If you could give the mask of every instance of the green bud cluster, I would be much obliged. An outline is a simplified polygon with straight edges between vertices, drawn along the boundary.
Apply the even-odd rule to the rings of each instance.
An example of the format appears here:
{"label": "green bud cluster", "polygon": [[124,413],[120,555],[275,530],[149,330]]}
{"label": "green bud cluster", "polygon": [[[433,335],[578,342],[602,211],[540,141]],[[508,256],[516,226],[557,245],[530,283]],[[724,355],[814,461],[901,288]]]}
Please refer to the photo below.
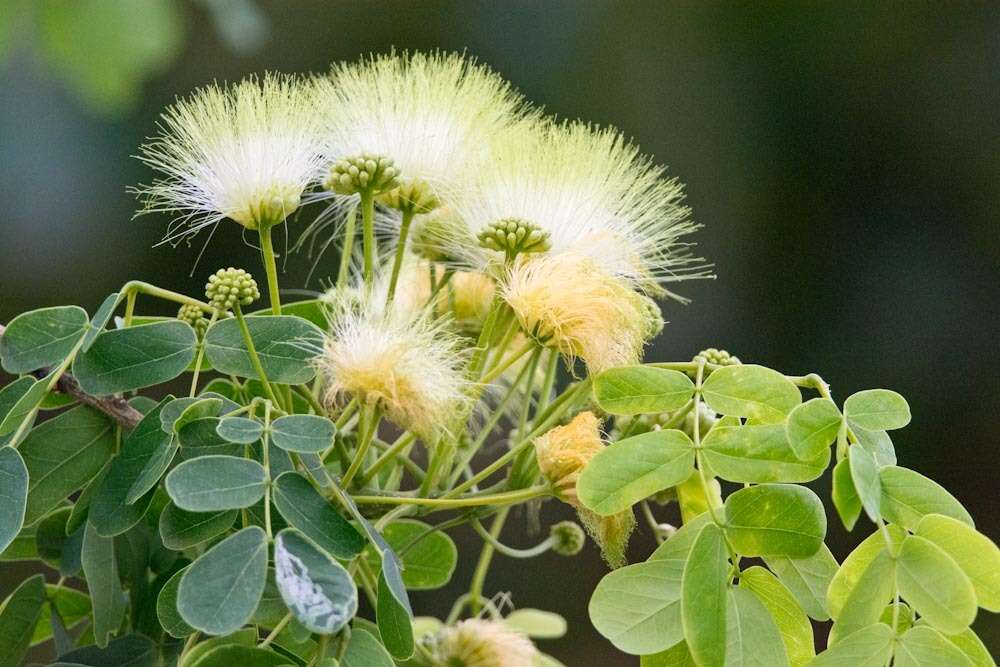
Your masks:
{"label": "green bud cluster", "polygon": [[441,203],[428,183],[422,179],[413,179],[402,182],[396,187],[383,193],[378,198],[379,203],[405,213],[418,214],[426,214],[437,208]]}
{"label": "green bud cluster", "polygon": [[206,298],[216,309],[226,311],[237,305],[246,306],[260,298],[260,292],[256,282],[250,274],[244,270],[230,267],[226,269],[220,269],[210,276],[205,287]]}
{"label": "green bud cluster", "polygon": [[691,361],[697,362],[700,359],[704,359],[707,363],[722,366],[740,365],[742,363],[739,358],[731,354],[727,351],[714,348],[708,348],[698,353]]}
{"label": "green bud cluster", "polygon": [[203,338],[209,324],[209,320],[204,315],[204,311],[200,307],[190,304],[186,304],[181,306],[177,314],[177,319],[188,323],[195,331],[199,339]]}
{"label": "green bud cluster", "polygon": [[541,229],[532,223],[519,219],[510,218],[497,221],[489,225],[478,234],[479,243],[483,248],[504,252],[509,258],[521,253],[528,253],[545,252],[551,248],[550,235],[547,231]]}
{"label": "green bud cluster", "polygon": [[563,521],[552,525],[550,529],[550,534],[553,540],[552,549],[555,553],[565,556],[574,556],[581,551],[585,543],[585,533],[582,527],[573,521]]}
{"label": "green bud cluster", "polygon": [[389,191],[398,185],[399,170],[390,158],[369,153],[362,154],[342,159],[332,166],[324,185],[327,189],[339,194],[348,195],[365,192],[373,194],[378,194]]}

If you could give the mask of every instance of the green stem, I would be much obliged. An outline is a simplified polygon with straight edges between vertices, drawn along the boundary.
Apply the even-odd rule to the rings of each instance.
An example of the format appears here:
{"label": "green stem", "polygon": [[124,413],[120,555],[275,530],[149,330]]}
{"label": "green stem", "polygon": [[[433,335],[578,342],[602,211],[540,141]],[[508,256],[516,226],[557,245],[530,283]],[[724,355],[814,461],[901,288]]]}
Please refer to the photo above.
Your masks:
{"label": "green stem", "polygon": [[500,362],[480,379],[480,383],[487,384],[493,381],[505,372],[511,366],[526,354],[534,350],[541,350],[535,341],[529,339],[523,346],[516,351],[512,353],[504,360]]}
{"label": "green stem", "polygon": [[403,434],[384,452],[379,457],[368,469],[363,472],[359,478],[359,486],[363,487],[373,478],[378,474],[380,470],[404,450],[414,442],[416,436],[408,432]]}
{"label": "green stem", "polygon": [[541,485],[518,490],[494,494],[465,496],[457,498],[422,498],[410,496],[382,496],[374,495],[353,496],[354,502],[358,504],[394,505],[412,505],[437,509],[446,509],[492,505],[504,505],[515,504],[534,499],[551,495],[551,489],[547,486]]}
{"label": "green stem", "polygon": [[344,488],[348,488],[351,482],[364,463],[373,439],[378,427],[378,422],[381,416],[377,406],[367,404],[362,408],[361,431],[361,437],[353,459],[349,467],[342,477],[341,484]]}
{"label": "green stem", "polygon": [[258,648],[265,648],[271,644],[274,640],[288,624],[292,620],[293,616],[291,611],[280,620],[262,642],[258,644]]}
{"label": "green stem", "polygon": [[337,287],[342,287],[346,285],[349,275],[350,263],[353,252],[353,246],[356,230],[357,206],[352,206],[347,215],[344,231],[344,238],[336,284]]}
{"label": "green stem", "polygon": [[[469,595],[471,609],[474,614],[481,610],[482,592],[495,548],[490,542],[484,544],[474,572],[470,587]],[[509,512],[505,508],[498,513],[493,522],[489,535],[497,541]]]}
{"label": "green stem", "polygon": [[376,250],[376,242],[374,228],[374,194],[369,191],[360,192],[360,201],[362,212],[363,240],[363,248],[364,262],[363,275],[365,284],[371,286],[374,282],[374,261]]}
{"label": "green stem", "polygon": [[183,294],[164,289],[151,284],[140,281],[130,281],[123,286],[122,291],[126,291],[130,293],[142,294],[184,305],[192,305],[202,309],[204,312],[211,313],[215,311],[215,308],[207,303]]}
{"label": "green stem", "polygon": [[409,230],[414,214],[412,208],[407,208],[402,213],[401,223],[398,238],[395,256],[388,289],[387,304],[392,304],[405,254],[406,243]]}
{"label": "green stem", "polygon": [[504,544],[496,537],[484,527],[478,519],[473,519],[470,524],[478,535],[498,552],[509,557],[521,559],[527,559],[536,557],[550,550],[555,540],[550,536],[534,547],[523,549],[514,548]]}
{"label": "green stem", "polygon": [[233,310],[239,325],[244,342],[246,346],[252,364],[264,388],[267,395],[271,402],[277,405],[281,405],[269,382],[266,374],[258,355],[240,306],[236,304]]}
{"label": "green stem", "polygon": [[268,284],[269,296],[273,315],[281,315],[282,313],[278,283],[277,269],[272,240],[272,226],[266,226],[259,229],[259,236],[261,244],[261,251]]}
{"label": "green stem", "polygon": [[124,316],[124,327],[127,328],[132,325],[137,297],[137,293],[133,288],[127,291],[126,304]]}
{"label": "green stem", "polygon": [[263,467],[267,478],[267,482],[265,487],[264,504],[265,530],[269,542],[273,539],[271,518],[271,503],[270,499],[272,482],[271,478],[269,462],[269,443],[271,412],[271,403],[265,403],[264,410],[264,428],[262,442],[262,457]]}
{"label": "green stem", "polygon": [[[203,337],[198,343],[198,351],[196,356],[189,394],[190,398],[196,395],[198,381],[205,350],[205,343]],[[215,323],[219,311],[215,310],[212,314],[208,327],[209,328]]]}

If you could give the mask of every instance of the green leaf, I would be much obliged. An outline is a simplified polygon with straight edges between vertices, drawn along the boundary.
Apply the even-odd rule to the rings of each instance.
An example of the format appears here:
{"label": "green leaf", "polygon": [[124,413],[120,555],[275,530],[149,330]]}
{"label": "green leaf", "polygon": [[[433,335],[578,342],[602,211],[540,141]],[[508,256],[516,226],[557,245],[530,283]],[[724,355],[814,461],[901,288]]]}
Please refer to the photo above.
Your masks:
{"label": "green leaf", "polygon": [[992,612],[1000,612],[1000,549],[987,537],[960,521],[943,515],[930,514],[923,517],[917,526],[915,534],[935,544],[949,555],[958,565],[970,580],[975,590],[978,605]]}
{"label": "green leaf", "polygon": [[790,665],[781,635],[769,611],[753,593],[741,588],[732,588],[728,590],[725,665],[759,665],[763,667],[777,667]]}
{"label": "green leaf", "polygon": [[[410,590],[430,590],[443,587],[449,582],[456,567],[458,557],[456,545],[447,534],[439,531],[431,532],[431,527],[422,522],[414,520],[396,520],[387,525],[383,532],[384,538],[393,550],[404,554],[401,558],[403,563],[402,578],[406,588]],[[366,556],[374,571],[378,571],[381,566],[381,558],[375,548],[369,547]]]}
{"label": "green leaf", "polygon": [[259,440],[263,433],[263,425],[254,420],[241,417],[228,417],[220,420],[216,426],[216,433],[225,440],[229,442],[241,444],[250,444]]}
{"label": "green leaf", "polygon": [[862,510],[862,505],[853,481],[850,461],[845,458],[838,462],[834,469],[832,479],[832,499],[835,507],[845,527],[848,531],[852,530]]}
{"label": "green leaf", "polygon": [[210,455],[182,462],[167,475],[165,485],[168,493],[173,501],[179,508],[194,512],[209,512],[249,507],[263,498],[268,479],[267,471],[256,461],[235,457]]}
{"label": "green leaf", "polygon": [[108,296],[98,309],[91,321],[83,340],[80,350],[82,352],[87,352],[93,344],[97,337],[103,330],[112,316],[115,309],[120,302],[122,296],[116,292]]}
{"label": "green leaf", "polygon": [[725,663],[727,624],[726,613],[730,563],[722,531],[714,524],[708,524],[702,528],[692,547],[690,555],[683,571],[681,590],[681,615],[684,638],[692,655],[701,667],[721,667]]}
{"label": "green leaf", "polygon": [[600,451],[588,462],[577,483],[577,491],[582,504],[599,515],[610,516],[627,510],[646,497],[682,482],[690,476],[694,469],[695,450],[690,438],[680,430],[653,431],[618,441]]}
{"label": "green leaf", "polygon": [[111,641],[106,648],[88,646],[71,651],[60,656],[59,661],[54,663],[52,667],[104,667],[111,665],[118,667],[158,667],[160,660],[158,648],[149,638],[138,634],[130,634]]}
{"label": "green leaf", "polygon": [[[880,531],[870,535],[855,548],[842,563],[830,582],[826,590],[826,602],[831,618],[838,619],[842,609],[858,582],[875,558],[886,550],[886,543],[883,535]],[[886,528],[892,542],[894,553],[906,535],[900,527],[889,524]]]}
{"label": "green leaf", "polygon": [[851,478],[855,490],[862,505],[870,519],[877,523],[881,517],[881,498],[882,492],[878,466],[874,458],[867,450],[862,447],[852,446],[848,452],[848,456]]}
{"label": "green leaf", "polygon": [[896,647],[895,652],[894,667],[938,667],[944,665],[951,667],[974,667],[973,662],[955,645],[939,632],[927,626],[918,626],[909,629],[903,634]]}
{"label": "green leaf", "polygon": [[170,549],[181,551],[205,542],[225,532],[231,528],[239,513],[236,509],[217,512],[191,512],[183,510],[172,503],[168,503],[161,513],[159,519],[159,533],[164,546]]}
{"label": "green leaf", "polygon": [[859,444],[871,454],[880,468],[888,466],[896,465],[897,461],[894,447],[891,439],[886,431],[871,431],[854,426],[851,430],[855,435]]}
{"label": "green leaf", "polygon": [[324,417],[313,415],[288,415],[276,419],[270,426],[272,442],[277,446],[285,450],[293,452],[318,453],[323,451],[332,445],[335,432],[335,427],[332,421]]}
{"label": "green leaf", "polygon": [[879,474],[882,491],[880,504],[883,516],[892,523],[897,523],[910,530],[914,530],[922,517],[928,514],[939,514],[952,517],[974,528],[973,519],[962,505],[943,487],[917,472],[897,466],[890,466],[880,469]]}
{"label": "green leaf", "polygon": [[312,632],[326,635],[335,634],[354,617],[358,604],[358,592],[351,575],[338,563],[295,529],[285,529],[275,537],[275,577],[278,588],[285,603],[302,625]]}
{"label": "green leaf", "polygon": [[28,471],[18,451],[11,447],[0,447],[0,554],[14,541],[23,526],[28,492]]}
{"label": "green leaf", "polygon": [[895,589],[896,563],[887,551],[883,550],[877,554],[864,571],[846,599],[836,618],[836,622],[830,632],[829,644],[832,645],[856,631],[877,622],[886,606],[893,597]]}
{"label": "green leaf", "polygon": [[959,634],[975,620],[977,605],[975,591],[971,582],[958,565],[946,552],[929,540],[911,534],[903,541],[897,560],[897,575],[899,592],[915,611],[933,626],[949,634]]}
{"label": "green leaf", "polygon": [[822,546],[826,531],[826,518],[822,502],[811,490],[801,486],[777,484],[767,484],[742,489],[730,495],[726,500],[726,535],[735,550],[743,556],[783,556],[802,558],[812,555]]}
{"label": "green leaf", "polygon": [[222,406],[222,398],[178,399],[170,403],[168,413],[180,407],[180,411],[175,418],[168,414],[164,415],[161,420],[164,426],[169,423],[171,432],[178,435],[188,424],[203,419],[217,417]]}
{"label": "green leaf", "polygon": [[188,568],[183,568],[172,575],[164,585],[157,596],[156,607],[157,617],[162,627],[172,638],[186,638],[197,631],[183,620],[177,608],[177,599],[180,582]]}
{"label": "green leaf", "polygon": [[762,423],[782,423],[791,411],[801,403],[801,395],[797,387],[781,374],[771,369],[756,365],[737,365],[720,368],[711,373],[703,385],[702,392],[706,403],[715,411],[724,415],[752,418]]}
{"label": "green leaf", "polygon": [[82,551],[82,565],[91,598],[93,613],[93,632],[97,645],[103,648],[108,645],[109,638],[117,633],[122,624],[127,606],[127,599],[121,584],[115,550],[114,538],[99,536],[93,526],[88,523],[85,528]]}
{"label": "green leaf", "polygon": [[706,511],[687,521],[670,537],[663,543],[659,545],[649,557],[648,560],[674,560],[678,562],[681,569],[687,560],[694,542],[703,526],[711,522],[711,515]]}
{"label": "green leaf", "polygon": [[163,383],[178,376],[188,367],[195,355],[196,335],[189,325],[179,320],[171,320],[162,322],[116,330],[105,331],[100,334],[89,351],[77,357],[73,365],[73,372],[84,391],[98,396],[134,390]]}
{"label": "green leaf", "polygon": [[594,591],[589,604],[589,616],[596,630],[622,651],[634,655],[652,654],[667,649],[684,639],[681,617],[681,584],[685,564],[684,560],[664,560],[660,559],[631,565],[612,571],[601,580]]}
{"label": "green leaf", "polygon": [[885,667],[892,655],[894,634],[892,628],[882,623],[878,623],[866,627],[844,638],[834,646],[819,654],[809,667]]}
{"label": "green leaf", "polygon": [[671,648],[665,651],[650,655],[645,655],[640,657],[640,667],[698,667],[690,653],[686,643],[682,641]]}
{"label": "green leaf", "polygon": [[806,558],[798,559],[783,557],[764,557],[766,564],[789,590],[803,610],[812,618],[818,621],[829,621],[830,615],[827,609],[826,594],[832,580],[838,569],[838,563],[825,543],[815,554]]}
{"label": "green leaf", "polygon": [[46,599],[44,576],[39,574],[26,579],[13,591],[0,608],[0,665],[13,667],[21,663],[28,649],[34,628],[40,618]]}
{"label": "green leaf", "polygon": [[240,667],[286,667],[290,664],[288,658],[279,653],[264,648],[236,645],[217,646],[204,654],[196,663],[192,663],[191,667],[230,667],[234,665],[240,665]]}
{"label": "green leaf", "polygon": [[815,656],[813,632],[808,616],[800,607],[791,592],[769,571],[759,566],[754,566],[740,572],[740,587],[749,590],[763,605],[769,613],[780,634],[789,663],[793,667],[805,664]]}
{"label": "green leaf", "polygon": [[[37,382],[31,377],[26,376],[20,378],[0,389],[0,424],[4,423],[7,416],[15,406]],[[0,447],[10,444],[13,437],[12,433],[8,432],[0,436]],[[11,432],[17,426],[13,426],[10,429]]]}
{"label": "green leaf", "polygon": [[25,525],[31,525],[96,476],[111,457],[115,444],[113,423],[100,412],[85,406],[78,406],[39,425],[30,432],[19,448],[28,472],[29,480]]}
{"label": "green leaf", "polygon": [[[315,325],[299,317],[286,316],[247,317],[246,322],[257,353],[269,381],[284,384],[302,384],[310,381],[316,374],[311,361],[316,354],[309,349],[319,347],[323,339],[323,332]],[[207,332],[205,338],[205,355],[214,368],[221,373],[250,378],[258,377],[245,346],[239,324],[235,318],[217,321]]]}
{"label": "green leaf", "polygon": [[970,627],[964,631],[956,635],[952,635],[945,637],[954,645],[970,660],[975,667],[997,667],[988,650],[981,640]]}
{"label": "green leaf", "polygon": [[71,629],[88,619],[91,613],[90,597],[85,593],[65,586],[58,587],[47,583],[45,587],[47,600],[36,624],[31,639],[31,647],[53,638],[53,632],[51,600],[54,600],[58,615],[65,629]]}
{"label": "green leaf", "polygon": [[129,504],[135,503],[156,486],[172,462],[178,449],[178,438],[163,431],[161,427],[161,418],[166,402],[170,400],[169,395],[162,403],[148,413],[144,419],[126,439],[125,447],[133,450],[138,461],[142,461],[142,467],[132,480],[124,501]]}
{"label": "green leaf", "polygon": [[186,424],[175,437],[180,446],[179,459],[185,461],[209,455],[242,456],[246,448],[242,445],[231,443],[217,434],[219,419],[212,417],[207,417],[194,420]]}
{"label": "green leaf", "polygon": [[293,472],[287,472],[279,476],[274,483],[272,499],[277,510],[291,526],[299,530],[332,556],[349,561],[359,554],[364,547],[364,540],[354,527],[300,474]]}
{"label": "green leaf", "polygon": [[390,654],[397,660],[406,660],[412,655],[415,649],[412,627],[412,612],[402,584],[400,574],[396,568],[396,560],[383,558],[383,568],[379,576],[376,609],[376,618],[380,636]]}
{"label": "green leaf", "polygon": [[370,633],[364,630],[353,630],[346,651],[341,661],[340,667],[391,667],[395,664],[383,645]]}
{"label": "green leaf", "polygon": [[265,585],[267,562],[267,541],[264,530],[251,525],[215,545],[189,566],[179,584],[177,606],[183,620],[196,629],[211,635],[222,635],[235,631],[248,622],[258,604]]}
{"label": "green leaf", "polygon": [[540,639],[557,639],[566,635],[567,629],[567,622],[561,615],[552,612],[529,608],[522,608],[513,611],[504,618],[504,623],[515,630],[531,638]]}
{"label": "green leaf", "polygon": [[820,477],[829,463],[831,454],[829,448],[822,450],[811,461],[803,461],[795,453],[789,444],[783,424],[734,427],[714,427],[702,442],[704,459],[714,474],[728,481],[753,483],[786,482],[806,482]]}
{"label": "green leaf", "polygon": [[663,413],[679,409],[693,397],[694,385],[686,374],[676,371],[647,366],[635,365],[609,369],[598,374],[594,379],[594,397],[598,405],[606,412],[617,415],[633,415],[645,413]]}
{"label": "green leaf", "polygon": [[14,376],[61,364],[73,351],[85,333],[89,319],[86,311],[77,306],[58,306],[25,312],[13,319],[0,338],[0,354],[3,369]]}
{"label": "green leaf", "polygon": [[814,459],[824,450],[829,448],[836,438],[842,422],[842,417],[836,405],[831,400],[824,398],[814,398],[798,406],[792,410],[785,425],[788,441],[798,457],[804,460]]}
{"label": "green leaf", "polygon": [[892,430],[901,428],[907,425],[911,418],[909,406],[904,398],[899,394],[893,391],[882,389],[873,389],[855,393],[846,399],[844,406],[844,412],[850,424],[867,430]]}

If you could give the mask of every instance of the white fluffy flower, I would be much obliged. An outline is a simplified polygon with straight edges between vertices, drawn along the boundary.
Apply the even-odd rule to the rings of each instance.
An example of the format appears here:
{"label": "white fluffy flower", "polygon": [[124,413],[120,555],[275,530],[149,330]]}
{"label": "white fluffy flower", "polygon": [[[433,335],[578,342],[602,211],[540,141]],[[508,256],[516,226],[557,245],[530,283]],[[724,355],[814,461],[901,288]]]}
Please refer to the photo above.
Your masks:
{"label": "white fluffy flower", "polygon": [[435,656],[443,665],[459,667],[532,667],[539,656],[537,649],[527,637],[501,621],[497,621],[474,618],[461,621],[455,625],[442,629],[438,635],[435,650]]}
{"label": "white fluffy flower", "polygon": [[140,159],[164,175],[151,185],[135,189],[146,201],[146,212],[168,212],[178,214],[166,238],[175,239],[188,236],[227,217],[252,230],[280,223],[297,208],[321,162],[318,146],[318,121],[307,90],[297,78],[269,73],[261,79],[253,77],[225,88],[214,83],[177,102],[164,113],[160,133],[141,148]]}

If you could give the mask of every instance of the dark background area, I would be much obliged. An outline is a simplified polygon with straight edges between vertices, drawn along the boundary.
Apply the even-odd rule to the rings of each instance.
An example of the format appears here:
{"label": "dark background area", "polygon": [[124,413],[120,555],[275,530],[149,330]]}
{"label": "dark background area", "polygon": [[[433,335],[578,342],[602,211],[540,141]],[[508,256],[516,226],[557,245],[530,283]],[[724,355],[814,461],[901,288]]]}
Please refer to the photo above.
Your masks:
{"label": "dark background area", "polygon": [[[214,79],[231,81],[260,70],[324,71],[331,62],[396,48],[463,50],[490,64],[551,113],[619,127],[687,184],[688,201],[704,228],[697,236],[699,251],[716,265],[718,280],[685,284],[679,291],[693,299],[691,306],[664,305],[668,325],[649,357],[686,360],[704,346],[724,347],[743,358],[792,373],[820,372],[840,399],[861,388],[891,387],[910,399],[914,421],[894,437],[901,463],[940,481],[969,508],[982,532],[1000,538],[998,312],[1000,272],[1000,115],[1000,5],[893,2],[804,8],[752,8],[694,3],[630,2],[243,2],[239,0],[116,2],[3,0],[0,36],[0,322],[35,307],[74,302],[93,312],[105,296],[133,277],[197,294],[211,269],[231,265],[259,270],[255,251],[243,243],[237,225],[220,226],[193,277],[189,275],[204,239],[191,247],[154,246],[165,231],[165,217],[130,219],[137,204],[125,189],[152,176],[131,156],[172,99]],[[569,665],[637,665],[611,648],[590,626],[585,609],[591,591],[606,570],[590,546],[575,562],[551,555],[526,563],[497,558],[486,588],[512,592],[514,604],[554,610],[571,619],[569,637],[540,645]],[[413,595],[417,612],[443,616],[471,576],[477,553],[468,534],[451,589]],[[872,529],[863,518],[854,534],[846,535],[831,510],[829,543],[840,559]],[[982,611],[975,627],[994,654],[1000,652],[1000,620]],[[292,255],[282,285],[302,287],[309,260]],[[512,544],[532,544],[519,521],[504,534]],[[635,539],[634,557],[643,559],[652,546],[648,533]],[[139,7],[136,16],[101,16],[116,4]],[[14,570],[0,567],[0,594],[12,588]],[[320,265],[319,276],[335,272],[333,256]],[[815,486],[827,498],[828,478]]]}

